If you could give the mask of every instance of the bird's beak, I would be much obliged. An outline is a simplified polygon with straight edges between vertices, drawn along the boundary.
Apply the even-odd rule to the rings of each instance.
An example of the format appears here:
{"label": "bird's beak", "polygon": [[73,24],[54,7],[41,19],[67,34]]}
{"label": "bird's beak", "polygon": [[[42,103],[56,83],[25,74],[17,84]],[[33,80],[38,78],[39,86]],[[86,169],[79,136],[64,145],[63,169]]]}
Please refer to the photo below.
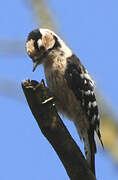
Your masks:
{"label": "bird's beak", "polygon": [[33,63],[33,72],[34,72],[39,63],[38,61],[37,61]]}
{"label": "bird's beak", "polygon": [[45,58],[48,54],[48,50],[45,54],[45,51],[42,52],[41,51],[39,55],[38,53],[38,58],[33,59],[32,57],[33,63],[33,72],[34,72],[37,66],[41,64],[42,64],[42,63],[44,59],[44,56]]}

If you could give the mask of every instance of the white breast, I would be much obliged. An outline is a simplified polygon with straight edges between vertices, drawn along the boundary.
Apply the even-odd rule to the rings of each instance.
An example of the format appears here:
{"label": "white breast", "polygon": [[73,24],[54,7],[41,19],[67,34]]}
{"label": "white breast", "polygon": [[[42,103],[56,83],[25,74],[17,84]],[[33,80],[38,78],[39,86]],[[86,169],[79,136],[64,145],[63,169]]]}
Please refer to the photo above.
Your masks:
{"label": "white breast", "polygon": [[[62,61],[61,63],[56,63],[51,66],[47,68],[45,68],[45,72],[47,83],[48,86],[50,90],[55,98],[56,102],[56,107],[59,112],[64,115],[68,117],[68,119],[73,121],[78,124],[77,122],[79,122],[80,129],[83,129],[88,127],[88,123],[86,120],[86,118],[84,114],[83,116],[83,111],[81,108],[80,102],[75,96],[73,92],[68,86],[67,82],[64,76],[65,68],[65,62]],[[81,137],[81,133],[78,127],[78,131]]]}

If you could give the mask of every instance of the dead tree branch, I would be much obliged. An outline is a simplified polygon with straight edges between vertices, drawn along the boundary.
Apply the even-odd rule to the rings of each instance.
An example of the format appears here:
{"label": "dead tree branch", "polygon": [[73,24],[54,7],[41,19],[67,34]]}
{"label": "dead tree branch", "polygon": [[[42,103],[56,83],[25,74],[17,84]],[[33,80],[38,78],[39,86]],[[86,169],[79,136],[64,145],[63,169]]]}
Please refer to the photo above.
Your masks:
{"label": "dead tree branch", "polygon": [[33,115],[37,122],[43,134],[48,140],[55,150],[63,164],[67,172],[67,173],[71,180],[95,180],[95,178],[88,166],[86,161],[78,146],[72,138],[67,129],[60,118],[57,112],[54,104],[54,100],[49,91],[47,87],[45,87],[44,82],[39,83],[35,81],[30,81],[29,79],[22,83],[22,87],[26,98]]}

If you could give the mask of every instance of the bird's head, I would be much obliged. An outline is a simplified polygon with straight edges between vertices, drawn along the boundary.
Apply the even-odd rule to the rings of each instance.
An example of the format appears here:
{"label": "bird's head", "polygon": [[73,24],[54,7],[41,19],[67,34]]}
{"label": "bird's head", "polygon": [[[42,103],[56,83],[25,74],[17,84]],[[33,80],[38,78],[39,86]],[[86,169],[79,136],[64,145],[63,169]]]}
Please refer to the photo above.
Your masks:
{"label": "bird's head", "polygon": [[55,33],[48,29],[37,29],[33,30],[33,31],[29,33],[26,43],[26,51],[28,55],[33,61],[34,65],[33,67],[33,71],[35,71],[35,70],[37,66],[37,65],[42,64],[43,64],[49,54],[53,49],[58,49],[56,48],[60,47],[60,42],[59,44],[60,39]]}

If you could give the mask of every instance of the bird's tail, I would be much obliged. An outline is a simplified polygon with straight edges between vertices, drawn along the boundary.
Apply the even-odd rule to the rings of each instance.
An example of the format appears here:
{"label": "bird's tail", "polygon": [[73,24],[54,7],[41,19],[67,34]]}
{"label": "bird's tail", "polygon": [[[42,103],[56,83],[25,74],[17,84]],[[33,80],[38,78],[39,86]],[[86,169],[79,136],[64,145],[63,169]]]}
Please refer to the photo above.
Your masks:
{"label": "bird's tail", "polygon": [[84,138],[84,145],[85,153],[88,164],[91,169],[91,170],[95,176],[95,154],[97,150],[96,149],[96,145],[94,137],[94,129],[92,128],[90,128],[86,134]]}
{"label": "bird's tail", "polygon": [[79,126],[77,122],[74,122],[75,125],[77,130],[81,140],[82,138],[84,142],[84,147],[86,159],[90,168],[94,175],[95,175],[95,154],[97,150],[96,149],[96,145],[94,137],[94,128],[92,127],[90,127],[88,131],[81,132]]}

